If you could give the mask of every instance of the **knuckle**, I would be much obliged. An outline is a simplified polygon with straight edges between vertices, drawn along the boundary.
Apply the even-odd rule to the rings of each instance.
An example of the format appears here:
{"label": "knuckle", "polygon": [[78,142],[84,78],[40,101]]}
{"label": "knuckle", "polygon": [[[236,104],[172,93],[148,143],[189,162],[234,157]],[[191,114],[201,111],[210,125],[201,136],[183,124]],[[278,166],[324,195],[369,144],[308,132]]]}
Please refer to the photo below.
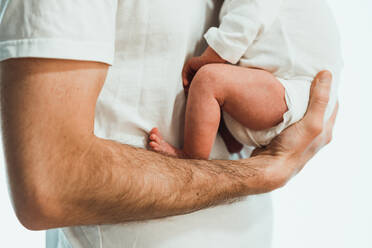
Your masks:
{"label": "knuckle", "polygon": [[314,104],[324,106],[324,107],[327,106],[329,99],[329,97],[328,96],[320,95],[316,97],[315,97],[313,101]]}

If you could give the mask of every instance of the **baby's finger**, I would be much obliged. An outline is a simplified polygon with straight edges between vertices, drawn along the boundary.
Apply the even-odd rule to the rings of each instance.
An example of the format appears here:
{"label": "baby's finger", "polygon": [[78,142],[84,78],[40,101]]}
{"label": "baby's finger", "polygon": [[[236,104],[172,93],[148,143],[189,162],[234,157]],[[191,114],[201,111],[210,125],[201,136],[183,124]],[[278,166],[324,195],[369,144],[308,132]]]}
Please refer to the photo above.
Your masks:
{"label": "baby's finger", "polygon": [[189,64],[186,64],[184,68],[183,67],[182,76],[182,80],[184,88],[187,88],[185,87],[189,86],[190,82],[189,81],[189,77],[190,69]]}

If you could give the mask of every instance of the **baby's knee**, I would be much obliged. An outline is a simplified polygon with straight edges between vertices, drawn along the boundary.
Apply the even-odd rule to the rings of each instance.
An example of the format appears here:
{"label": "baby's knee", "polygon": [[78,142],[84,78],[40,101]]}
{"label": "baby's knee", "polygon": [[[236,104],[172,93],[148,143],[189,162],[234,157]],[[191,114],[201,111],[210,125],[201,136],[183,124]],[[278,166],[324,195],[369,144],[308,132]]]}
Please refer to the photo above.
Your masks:
{"label": "baby's knee", "polygon": [[220,68],[222,64],[207,64],[200,68],[195,75],[192,81],[190,91],[192,90],[196,91],[196,90],[200,92],[213,94],[214,96],[219,97],[223,91],[224,89],[223,84],[223,76],[221,72],[221,68]]}
{"label": "baby's knee", "polygon": [[223,64],[206,64],[199,69],[195,75],[193,81],[201,81],[206,82],[206,83],[219,81],[219,79],[223,76],[221,72],[221,70],[223,66]]}

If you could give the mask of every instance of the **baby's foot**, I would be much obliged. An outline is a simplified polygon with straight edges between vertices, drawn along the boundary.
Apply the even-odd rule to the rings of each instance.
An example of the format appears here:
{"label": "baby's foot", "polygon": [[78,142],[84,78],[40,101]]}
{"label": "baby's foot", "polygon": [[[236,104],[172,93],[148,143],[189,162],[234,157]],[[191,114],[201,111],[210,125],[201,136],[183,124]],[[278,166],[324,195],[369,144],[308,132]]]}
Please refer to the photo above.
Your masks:
{"label": "baby's foot", "polygon": [[149,137],[149,146],[151,150],[161,153],[171,156],[182,158],[184,157],[184,153],[180,150],[167,143],[162,137],[158,129],[157,128],[153,128],[150,132]]}

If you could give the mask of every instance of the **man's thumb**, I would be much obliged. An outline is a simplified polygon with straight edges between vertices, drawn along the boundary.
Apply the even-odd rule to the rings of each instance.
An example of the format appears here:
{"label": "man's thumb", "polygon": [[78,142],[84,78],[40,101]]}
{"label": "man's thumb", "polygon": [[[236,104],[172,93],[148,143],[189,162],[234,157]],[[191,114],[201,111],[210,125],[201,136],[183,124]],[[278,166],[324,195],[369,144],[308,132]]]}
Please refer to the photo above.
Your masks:
{"label": "man's thumb", "polygon": [[314,131],[321,131],[325,112],[328,104],[331,86],[332,80],[332,74],[328,71],[321,71],[315,78],[311,86],[310,97],[308,109],[304,119],[307,125],[310,129],[314,129]]}

